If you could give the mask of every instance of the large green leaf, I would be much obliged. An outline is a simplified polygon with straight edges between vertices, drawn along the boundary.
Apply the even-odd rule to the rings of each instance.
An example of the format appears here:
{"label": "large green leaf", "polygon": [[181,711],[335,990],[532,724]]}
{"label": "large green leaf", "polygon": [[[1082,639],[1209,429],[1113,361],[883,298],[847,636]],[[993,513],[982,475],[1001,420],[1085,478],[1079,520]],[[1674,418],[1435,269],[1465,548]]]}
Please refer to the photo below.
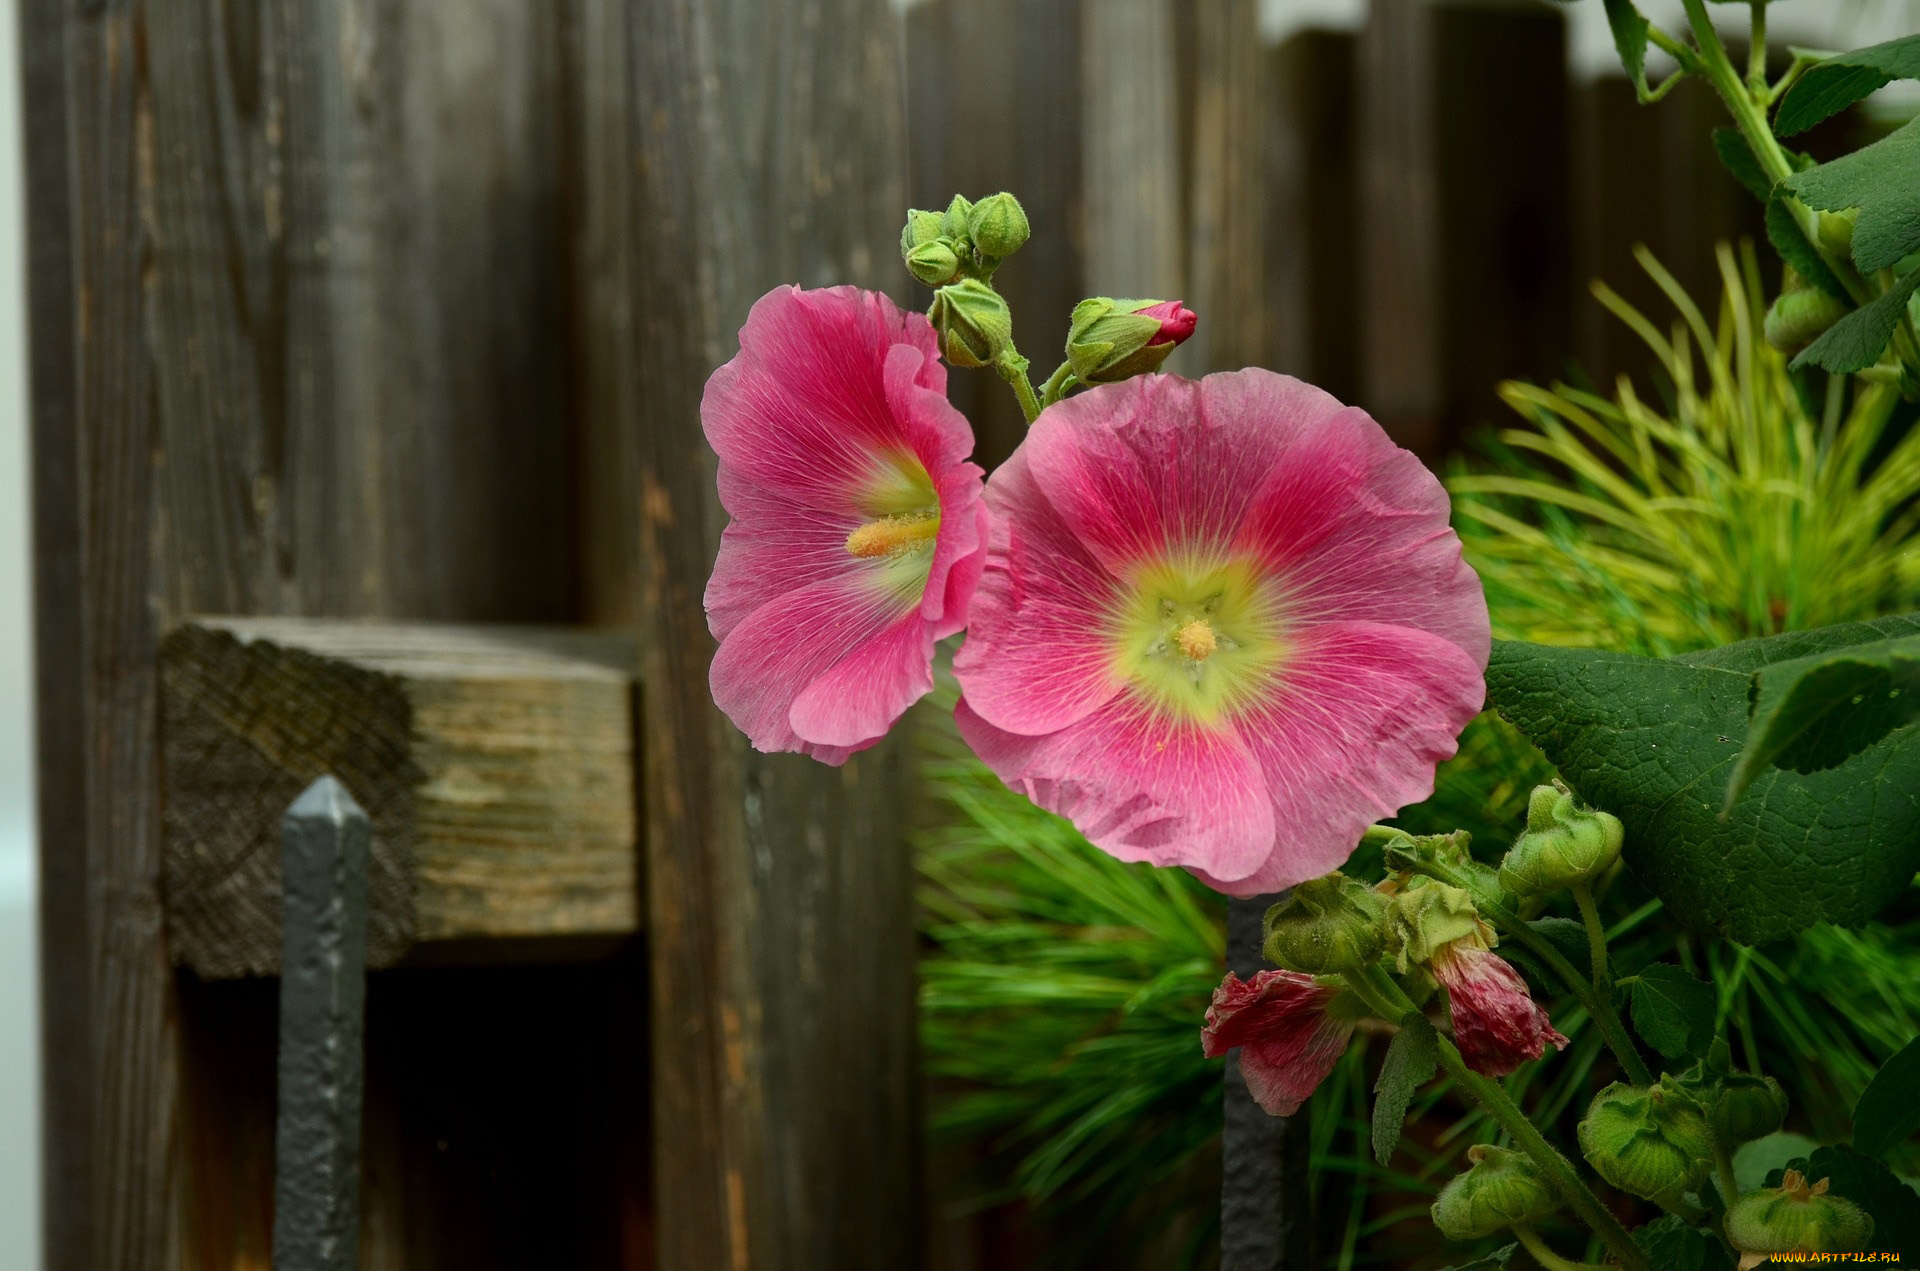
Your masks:
{"label": "large green leaf", "polygon": [[1804,131],[1896,79],[1920,78],[1920,35],[1904,37],[1830,58],[1808,69],[1783,98],[1774,122],[1777,135],[1786,136]]}
{"label": "large green leaf", "polygon": [[1859,208],[1852,243],[1855,264],[1866,274],[1891,266],[1920,247],[1920,127],[1917,118],[1883,139],[1852,153],[1787,178],[1782,184],[1809,207],[1832,211]]}
{"label": "large green leaf", "polygon": [[1423,1018],[1404,1024],[1390,1042],[1375,1089],[1376,1096],[1371,1127],[1372,1148],[1377,1162],[1386,1165],[1402,1134],[1409,1105],[1416,1090],[1434,1076],[1437,1064],[1436,1036],[1433,1028]]}
{"label": "large green leaf", "polygon": [[1920,635],[1864,644],[1774,665],[1755,674],[1750,694],[1752,705],[1745,745],[1728,782],[1725,804],[1730,809],[1769,764],[1805,773],[1832,768],[1897,728],[1920,719]]}
{"label": "large green leaf", "polygon": [[1620,817],[1627,830],[1625,857],[1633,871],[1683,923],[1753,944],[1777,938],[1821,921],[1859,925],[1906,890],[1920,862],[1920,728],[1898,729],[1832,769],[1804,774],[1774,768],[1757,775],[1748,794],[1722,819],[1722,793],[1746,732],[1751,676],[1769,666],[1841,648],[1920,633],[1920,614],[1754,640],[1670,659],[1497,641],[1487,674],[1490,702],[1537,745],[1587,800]]}
{"label": "large green leaf", "polygon": [[1907,1045],[1884,1064],[1858,1099],[1853,1114],[1855,1148],[1866,1155],[1878,1157],[1902,1143],[1920,1127],[1920,1053],[1920,1038]]}
{"label": "large green leaf", "polygon": [[1764,223],[1769,240],[1783,260],[1812,285],[1845,302],[1852,303],[1843,285],[1808,239],[1783,198],[1762,196],[1767,200]]}
{"label": "large green leaf", "polygon": [[[1869,303],[1844,316],[1792,360],[1790,366],[1796,370],[1808,365],[1817,366],[1837,374],[1849,374],[1873,365],[1888,343],[1911,295],[1920,281],[1920,270],[1915,270],[1894,283],[1888,291]],[[1914,210],[1920,215],[1920,204]]]}

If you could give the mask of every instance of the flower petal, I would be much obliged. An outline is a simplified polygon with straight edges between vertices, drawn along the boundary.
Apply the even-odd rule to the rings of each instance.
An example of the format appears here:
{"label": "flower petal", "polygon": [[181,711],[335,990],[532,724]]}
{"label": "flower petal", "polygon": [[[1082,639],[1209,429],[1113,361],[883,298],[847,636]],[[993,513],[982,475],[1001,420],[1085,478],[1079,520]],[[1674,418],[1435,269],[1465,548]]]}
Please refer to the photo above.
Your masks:
{"label": "flower petal", "polygon": [[1113,699],[1122,686],[1102,631],[1117,585],[1060,519],[1030,471],[1028,449],[1024,445],[995,472],[987,488],[992,541],[974,600],[966,641],[955,658],[954,671],[971,709],[997,730],[1035,736],[1071,726]]}
{"label": "flower petal", "polygon": [[955,712],[962,736],[989,768],[1037,804],[1072,821],[1090,841],[1121,860],[1201,867],[1221,877],[1238,878],[1256,868],[1271,853],[1274,815],[1253,755],[1231,728],[1209,729],[1170,722],[1131,698],[1121,697],[1067,728],[1037,738],[1003,731],[983,719],[963,696]]}
{"label": "flower petal", "polygon": [[[926,667],[897,683],[881,685],[848,717],[811,707],[806,718],[810,724],[831,720],[830,735],[809,737],[796,728],[791,714],[796,701],[822,676],[846,660],[871,667],[875,675],[901,675],[899,645],[887,639],[900,626],[925,629],[919,615],[859,576],[839,575],[802,586],[767,603],[739,623],[722,642],[710,669],[710,686],[716,703],[761,751],[801,750],[807,745],[841,748],[875,742],[897,715],[881,720],[878,704],[901,702],[900,710],[932,686]],[[857,741],[849,736],[857,720],[875,725],[873,732]]]}
{"label": "flower petal", "polygon": [[1341,621],[1385,623],[1435,632],[1457,645],[1484,670],[1490,647],[1490,628],[1483,590],[1476,574],[1463,560],[1460,542],[1449,526],[1450,503],[1442,485],[1413,454],[1396,446],[1365,412],[1349,408],[1312,420],[1283,464],[1273,468],[1248,507],[1236,544],[1256,554],[1283,583],[1289,619],[1302,624]]}
{"label": "flower petal", "polygon": [[1437,979],[1447,991],[1456,1044],[1468,1066],[1484,1076],[1503,1077],[1515,1071],[1523,1061],[1540,1059],[1547,1044],[1563,1049],[1569,1041],[1552,1027],[1549,1017],[1531,998],[1522,977],[1499,955],[1459,941],[1442,949],[1429,963]]}
{"label": "flower petal", "polygon": [[1270,699],[1236,721],[1242,738],[1260,763],[1262,788],[1270,791],[1276,832],[1270,856],[1253,872],[1238,877],[1196,870],[1209,885],[1233,895],[1261,895],[1325,874],[1346,860],[1368,825],[1432,794],[1435,765],[1456,753],[1458,734],[1482,707],[1485,686],[1479,669],[1461,648],[1439,636],[1409,628],[1369,623],[1334,623],[1295,633]]}
{"label": "flower petal", "polygon": [[934,637],[930,626],[917,615],[908,615],[855,647],[801,691],[789,711],[789,722],[795,734],[812,743],[831,746],[861,746],[883,736],[906,709],[933,689],[932,662]]}
{"label": "flower petal", "polygon": [[1145,376],[1097,388],[1047,408],[1023,444],[1036,479],[1064,523],[1106,567],[1122,577],[1141,561],[1184,549],[1224,549],[1232,543],[1252,498],[1310,428],[1343,409],[1336,399],[1304,382],[1255,368],[1194,382],[1168,375]]}
{"label": "flower petal", "polygon": [[1337,990],[1317,985],[1310,976],[1283,970],[1262,970],[1247,982],[1230,972],[1214,994],[1202,1033],[1203,1054],[1217,1058],[1236,1046],[1241,1048],[1239,1067],[1251,1093],[1263,1109],[1276,1116],[1291,1116],[1331,1071],[1347,1047],[1353,1022],[1336,1020],[1326,1011]]}

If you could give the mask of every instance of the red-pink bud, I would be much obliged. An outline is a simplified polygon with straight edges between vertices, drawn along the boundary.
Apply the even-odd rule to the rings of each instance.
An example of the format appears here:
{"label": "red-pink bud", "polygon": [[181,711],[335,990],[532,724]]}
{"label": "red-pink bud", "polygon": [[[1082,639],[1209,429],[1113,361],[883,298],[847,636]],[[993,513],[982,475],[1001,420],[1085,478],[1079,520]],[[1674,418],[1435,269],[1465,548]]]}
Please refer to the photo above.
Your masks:
{"label": "red-pink bud", "polygon": [[1522,1061],[1540,1059],[1547,1044],[1563,1049],[1569,1040],[1554,1029],[1546,1013],[1533,1002],[1520,975],[1499,956],[1462,939],[1444,947],[1435,954],[1429,964],[1437,980],[1447,990],[1456,1043],[1468,1066],[1484,1076],[1503,1077],[1516,1070]]}
{"label": "red-pink bud", "polygon": [[1165,345],[1179,345],[1193,334],[1197,324],[1197,313],[1184,307],[1181,301],[1162,301],[1137,311],[1137,316],[1154,318],[1160,321],[1160,333],[1148,341],[1150,347]]}
{"label": "red-pink bud", "polygon": [[1283,970],[1261,970],[1248,982],[1229,972],[1213,996],[1202,1033],[1203,1054],[1214,1059],[1236,1046],[1241,1047],[1240,1070],[1255,1100],[1271,1115],[1291,1116],[1332,1069],[1345,1050],[1354,1026],[1353,1017],[1327,1010],[1339,995],[1338,989],[1321,986],[1311,976]]}

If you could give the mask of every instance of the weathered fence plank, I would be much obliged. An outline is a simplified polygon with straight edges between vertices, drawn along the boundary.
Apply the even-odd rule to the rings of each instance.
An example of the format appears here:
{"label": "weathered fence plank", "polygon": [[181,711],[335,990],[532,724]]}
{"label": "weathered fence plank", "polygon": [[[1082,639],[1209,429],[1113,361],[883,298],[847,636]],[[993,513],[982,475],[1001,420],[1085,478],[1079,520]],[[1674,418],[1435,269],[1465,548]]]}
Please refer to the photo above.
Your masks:
{"label": "weathered fence plank", "polygon": [[280,963],[280,857],[273,813],[317,773],[333,773],[353,791],[375,823],[367,960],[376,968],[425,952],[500,960],[528,955],[528,941],[612,941],[636,931],[639,890],[632,720],[634,646],[628,635],[566,629],[259,618],[197,620],[172,631],[161,646],[168,931],[170,957],[205,979],[276,973]]}
{"label": "weathered fence plank", "polygon": [[589,616],[638,628],[644,693],[641,728],[652,983],[656,1207],[660,1265],[669,1268],[891,1268],[919,1262],[910,865],[901,838],[902,754],[885,746],[832,771],[798,756],[754,756],[709,700],[706,671],[713,650],[700,602],[722,518],[697,417],[701,389],[757,295],[778,284],[857,283],[905,292],[894,252],[906,199],[898,18],[887,0],[822,0],[772,7],[745,0],[690,5],[669,0],[574,0],[580,200],[575,253],[589,543]]}
{"label": "weathered fence plank", "polygon": [[1175,9],[1170,0],[1096,0],[1082,6],[1082,117],[1086,283],[1093,292],[1115,296],[1179,298],[1185,289],[1185,200],[1183,196]]}

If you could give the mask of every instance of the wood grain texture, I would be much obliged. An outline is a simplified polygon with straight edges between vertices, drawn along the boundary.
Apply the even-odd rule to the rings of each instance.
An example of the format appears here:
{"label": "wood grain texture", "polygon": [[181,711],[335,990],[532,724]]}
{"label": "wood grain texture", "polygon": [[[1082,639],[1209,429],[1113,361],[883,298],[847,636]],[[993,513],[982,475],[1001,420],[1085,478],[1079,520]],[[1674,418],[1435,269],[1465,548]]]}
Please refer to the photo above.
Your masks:
{"label": "wood grain texture", "polygon": [[1272,367],[1276,361],[1275,309],[1269,300],[1268,231],[1272,221],[1266,153],[1277,107],[1267,54],[1259,34],[1257,0],[1198,0],[1189,7],[1195,27],[1193,133],[1190,154],[1187,302],[1203,317],[1183,352],[1194,371],[1229,370],[1251,365]]}
{"label": "wood grain texture", "polygon": [[171,632],[161,649],[169,952],[203,978],[274,974],[280,961],[278,813],[318,774],[337,775],[368,811],[375,824],[369,888],[368,964],[390,966],[428,942],[462,942],[469,957],[525,956],[524,948],[500,943],[541,938],[619,937],[636,930],[639,898],[632,741],[632,639],[623,635],[536,628],[373,623],[302,619],[202,619]]}
{"label": "wood grain texture", "polygon": [[589,558],[589,615],[637,627],[645,692],[642,733],[654,1054],[655,1207],[661,1268],[887,1268],[917,1265],[911,873],[900,830],[904,755],[887,745],[833,771],[796,756],[754,756],[712,705],[705,682],[712,651],[700,599],[721,527],[712,460],[699,434],[698,395],[756,297],[779,283],[898,286],[895,246],[906,203],[897,16],[887,0],[811,0],[771,7],[747,0],[573,0],[580,219],[574,232]]}
{"label": "wood grain texture", "polygon": [[[1185,204],[1182,181],[1180,99],[1178,88],[1175,7],[1169,0],[1101,0],[1082,6],[1084,104],[1082,111],[1087,286],[1095,293],[1123,297],[1179,298],[1185,289]],[[1183,355],[1176,351],[1165,370],[1179,370]]]}

